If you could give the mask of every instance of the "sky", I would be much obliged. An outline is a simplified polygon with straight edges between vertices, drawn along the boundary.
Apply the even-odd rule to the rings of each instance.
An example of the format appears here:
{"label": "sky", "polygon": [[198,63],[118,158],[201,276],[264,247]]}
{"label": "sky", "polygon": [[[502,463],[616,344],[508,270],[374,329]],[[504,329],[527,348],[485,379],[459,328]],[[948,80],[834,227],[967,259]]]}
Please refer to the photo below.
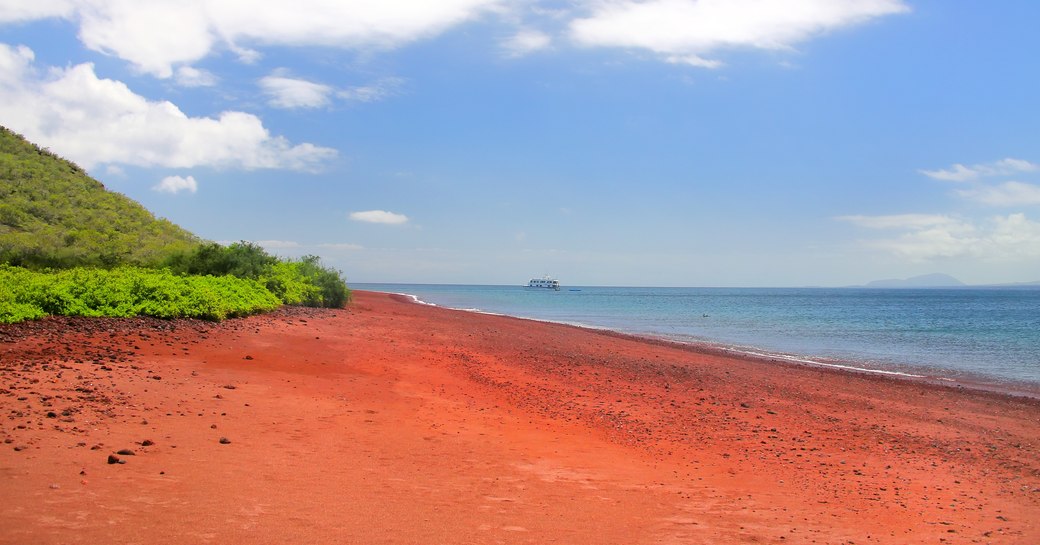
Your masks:
{"label": "sky", "polygon": [[278,256],[318,255],[352,282],[519,284],[548,273],[566,285],[685,286],[840,286],[940,272],[972,284],[1040,281],[1040,7],[1034,0],[424,0],[0,0],[0,123],[80,165],[99,181],[209,241],[254,241]]}

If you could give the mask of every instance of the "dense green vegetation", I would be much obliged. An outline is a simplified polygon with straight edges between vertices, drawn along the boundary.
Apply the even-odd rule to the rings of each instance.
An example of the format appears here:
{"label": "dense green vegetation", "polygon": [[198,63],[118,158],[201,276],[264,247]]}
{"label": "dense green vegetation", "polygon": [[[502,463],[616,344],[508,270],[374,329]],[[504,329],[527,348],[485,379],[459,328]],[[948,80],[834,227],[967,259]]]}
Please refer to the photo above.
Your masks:
{"label": "dense green vegetation", "polygon": [[257,281],[229,276],[180,276],[169,271],[126,266],[108,270],[82,267],[50,272],[32,271],[0,264],[0,323],[11,323],[46,315],[127,317],[140,315],[167,318],[200,318],[216,320],[273,310],[281,305],[281,301]]}
{"label": "dense green vegetation", "polygon": [[343,306],[349,299],[349,291],[339,273],[322,265],[317,256],[307,256],[297,260],[281,260],[268,254],[258,245],[244,241],[225,246],[214,243],[203,244],[190,251],[173,255],[164,263],[174,272],[190,275],[232,275],[240,278],[256,280],[286,304],[337,308]]}
{"label": "dense green vegetation", "polygon": [[101,183],[91,178],[78,166],[36,146],[8,129],[0,126],[0,262],[31,268],[89,266],[111,267],[121,264],[148,266],[157,265],[171,253],[189,250],[201,242],[197,237],[168,221],[156,218],[140,204],[120,194],[108,191]]}
{"label": "dense green vegetation", "polygon": [[226,246],[202,240],[170,222],[156,218],[133,199],[108,191],[75,165],[35,145],[5,128],[0,126],[0,323],[11,323],[48,315],[192,317],[218,320],[271,310],[283,304],[341,308],[351,295],[339,272],[324,266],[315,255],[288,261],[270,255],[257,245],[245,241]]}

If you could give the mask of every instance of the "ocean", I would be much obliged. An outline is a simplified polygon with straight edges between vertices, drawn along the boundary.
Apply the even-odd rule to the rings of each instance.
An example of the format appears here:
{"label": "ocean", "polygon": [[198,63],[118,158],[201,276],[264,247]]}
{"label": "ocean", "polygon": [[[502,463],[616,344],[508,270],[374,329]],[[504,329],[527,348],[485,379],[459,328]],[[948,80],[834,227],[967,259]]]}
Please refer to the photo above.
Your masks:
{"label": "ocean", "polygon": [[561,291],[513,286],[395,284],[354,284],[352,288],[411,295],[419,302],[445,307],[600,328],[806,363],[978,384],[1013,390],[1020,385],[1033,392],[1040,388],[1040,288],[867,289],[849,288],[676,288],[564,286]]}

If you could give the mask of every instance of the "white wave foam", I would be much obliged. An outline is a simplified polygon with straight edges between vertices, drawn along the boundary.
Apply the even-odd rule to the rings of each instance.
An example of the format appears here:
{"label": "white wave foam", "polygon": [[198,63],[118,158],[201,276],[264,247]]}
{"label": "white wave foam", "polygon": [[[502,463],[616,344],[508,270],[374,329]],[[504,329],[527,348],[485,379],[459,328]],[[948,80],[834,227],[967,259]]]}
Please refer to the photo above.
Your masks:
{"label": "white wave foam", "polygon": [[781,353],[759,352],[751,350],[744,350],[726,347],[725,350],[736,353],[788,361],[832,368],[887,375],[915,378],[925,378],[925,376],[904,372],[860,367],[846,364],[830,363],[820,361]]}

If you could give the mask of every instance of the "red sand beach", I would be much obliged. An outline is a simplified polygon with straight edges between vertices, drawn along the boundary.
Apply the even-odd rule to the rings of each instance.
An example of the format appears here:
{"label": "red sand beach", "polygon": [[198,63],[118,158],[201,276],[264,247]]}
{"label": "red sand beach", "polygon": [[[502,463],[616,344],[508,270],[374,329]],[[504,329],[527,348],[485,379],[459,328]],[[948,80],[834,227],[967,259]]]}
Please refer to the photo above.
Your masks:
{"label": "red sand beach", "polygon": [[533,544],[942,543],[1040,543],[1040,401],[887,377],[743,359],[684,346],[571,327],[422,306],[391,295],[359,292],[347,310],[295,309],[217,324],[196,321],[47,319],[0,329],[0,544],[184,543]]}

